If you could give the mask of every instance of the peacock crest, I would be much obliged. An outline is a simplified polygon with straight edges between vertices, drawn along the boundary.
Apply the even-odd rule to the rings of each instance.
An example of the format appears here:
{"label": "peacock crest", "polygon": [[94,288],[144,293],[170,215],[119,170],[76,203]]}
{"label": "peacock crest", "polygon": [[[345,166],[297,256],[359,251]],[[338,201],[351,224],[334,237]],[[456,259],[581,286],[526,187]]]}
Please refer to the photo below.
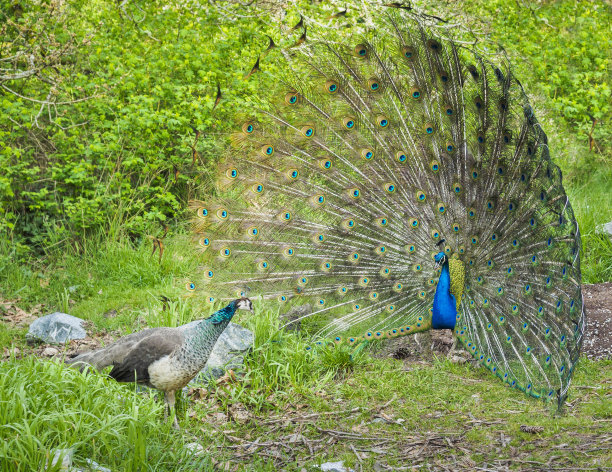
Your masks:
{"label": "peacock crest", "polygon": [[451,328],[467,350],[498,378],[532,396],[564,401],[581,345],[584,325],[580,278],[578,225],[562,185],[560,169],[550,160],[546,137],[507,63],[496,64],[442,36],[419,15],[408,12],[394,12],[381,18],[375,30],[348,44],[331,43],[313,36],[286,54],[286,76],[272,100],[238,126],[221,166],[215,196],[204,202],[193,202],[194,226],[203,262],[201,286],[211,302],[247,295],[278,304],[280,309],[309,301],[316,307],[302,322],[315,337],[351,344],[361,340],[399,336],[439,326]]}

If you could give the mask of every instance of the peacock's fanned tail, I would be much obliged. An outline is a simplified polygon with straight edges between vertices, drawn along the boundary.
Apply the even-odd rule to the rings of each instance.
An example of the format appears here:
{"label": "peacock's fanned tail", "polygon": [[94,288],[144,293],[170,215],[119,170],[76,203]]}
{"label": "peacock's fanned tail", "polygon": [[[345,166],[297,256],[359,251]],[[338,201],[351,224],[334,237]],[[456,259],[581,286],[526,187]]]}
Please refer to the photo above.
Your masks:
{"label": "peacock's fanned tail", "polygon": [[508,384],[536,397],[564,399],[581,346],[584,320],[580,283],[578,226],[561,182],[561,171],[550,161],[547,139],[507,64],[496,65],[425,28],[417,16],[400,12],[381,17],[376,31],[347,45],[312,39],[286,53],[287,68],[284,90],[264,108],[254,110],[233,136],[217,185],[217,196],[205,202],[194,202],[195,226],[203,256],[204,291],[214,298],[234,298],[242,292],[286,305],[312,303],[315,308],[302,322],[315,336],[348,343],[370,337],[391,337],[431,327],[432,304],[439,273],[433,262],[439,240],[451,263],[451,290],[457,299],[456,337],[485,367]]}

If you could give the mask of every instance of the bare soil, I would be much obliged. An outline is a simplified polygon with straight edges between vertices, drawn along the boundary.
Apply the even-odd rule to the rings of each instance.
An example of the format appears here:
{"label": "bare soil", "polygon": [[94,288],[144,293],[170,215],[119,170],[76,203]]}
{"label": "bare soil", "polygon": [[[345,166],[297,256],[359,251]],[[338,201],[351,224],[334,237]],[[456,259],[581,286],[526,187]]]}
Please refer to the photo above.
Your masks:
{"label": "bare soil", "polygon": [[584,342],[582,350],[583,355],[591,359],[612,359],[612,282],[588,285],[583,285],[582,290],[586,313],[587,325]]}

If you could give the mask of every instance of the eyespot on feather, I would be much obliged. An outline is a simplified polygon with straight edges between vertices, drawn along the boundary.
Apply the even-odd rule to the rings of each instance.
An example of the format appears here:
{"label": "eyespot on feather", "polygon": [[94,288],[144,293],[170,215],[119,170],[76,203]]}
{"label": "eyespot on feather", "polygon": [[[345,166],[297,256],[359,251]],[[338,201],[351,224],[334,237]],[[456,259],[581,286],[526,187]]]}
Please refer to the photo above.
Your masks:
{"label": "eyespot on feather", "polygon": [[380,116],[377,116],[376,121],[379,127],[382,128],[387,128],[389,125],[389,121],[386,116],[382,115],[378,115]]}
{"label": "eyespot on feather", "polygon": [[272,145],[268,144],[261,147],[261,154],[265,157],[271,157],[274,153],[274,148]]}
{"label": "eyespot on feather", "polygon": [[415,51],[413,47],[409,46],[405,46],[401,47],[400,52],[403,58],[408,60],[411,61],[414,59],[415,55]]}
{"label": "eyespot on feather", "polygon": [[312,138],[315,134],[315,130],[314,126],[308,125],[300,127],[300,133],[303,137],[308,138]]}
{"label": "eyespot on feather", "polygon": [[377,92],[381,90],[381,86],[380,82],[377,78],[373,77],[368,80],[367,84],[368,86],[368,90],[372,92]]}
{"label": "eyespot on feather", "polygon": [[319,159],[318,163],[320,168],[324,170],[330,170],[333,166],[333,162],[329,159]]}
{"label": "eyespot on feather", "polygon": [[350,130],[355,129],[356,125],[355,121],[353,117],[346,117],[342,119],[342,124],[345,129]]}
{"label": "eyespot on feather", "polygon": [[299,95],[295,92],[290,92],[285,95],[285,102],[286,104],[291,106],[297,104],[299,100]]}
{"label": "eyespot on feather", "polygon": [[362,58],[366,58],[368,55],[368,49],[366,45],[360,43],[354,47],[354,52],[356,56]]}
{"label": "eyespot on feather", "polygon": [[396,160],[401,163],[403,163],[407,161],[407,157],[404,151],[397,151],[395,155]]}
{"label": "eyespot on feather", "polygon": [[373,150],[369,149],[362,149],[360,153],[361,157],[366,160],[370,160],[374,158],[374,154]]}
{"label": "eyespot on feather", "polygon": [[325,89],[327,93],[332,94],[336,94],[339,89],[339,85],[337,81],[333,80],[329,80],[325,82]]}

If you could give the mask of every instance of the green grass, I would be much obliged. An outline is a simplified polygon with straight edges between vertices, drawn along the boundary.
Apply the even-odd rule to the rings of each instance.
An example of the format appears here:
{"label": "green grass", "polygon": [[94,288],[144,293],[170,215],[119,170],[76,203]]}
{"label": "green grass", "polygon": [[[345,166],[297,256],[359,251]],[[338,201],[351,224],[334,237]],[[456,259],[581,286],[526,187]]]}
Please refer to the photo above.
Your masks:
{"label": "green grass", "polygon": [[[202,385],[208,392],[200,401],[182,401],[180,406],[182,431],[176,434],[162,419],[162,402],[97,374],[83,375],[58,364],[29,357],[0,363],[0,409],[3,470],[42,470],[52,449],[74,447],[77,465],[89,458],[114,470],[207,470],[207,456],[231,470],[296,470],[326,461],[342,460],[357,470],[374,470],[376,462],[395,467],[407,464],[411,454],[421,451],[408,462],[416,466],[468,468],[508,460],[517,468],[552,462],[560,467],[612,466],[612,456],[607,445],[612,418],[612,361],[580,361],[564,414],[558,417],[553,407],[507,388],[482,368],[453,364],[444,359],[413,363],[373,357],[374,345],[352,359],[346,346],[323,349],[314,354],[305,350],[306,341],[299,336],[278,331],[278,309],[269,309],[256,302],[257,314],[240,314],[235,320],[255,331],[255,345],[237,382]],[[97,330],[119,329],[127,333],[145,326],[176,325],[207,314],[211,308],[199,306],[195,299],[177,299],[163,312],[158,294],[175,295],[182,290],[184,276],[194,268],[193,261],[177,257],[186,249],[184,237],[169,238],[163,263],[159,264],[146,247],[131,249],[117,242],[100,248],[105,255],[91,254],[89,261],[78,265],[76,255],[62,258],[65,271],[60,280],[73,280],[91,272],[90,291],[70,304],[70,312],[93,321]],[[46,288],[32,281],[20,294],[29,294],[28,303],[37,303],[56,290],[53,271],[41,271],[50,281]],[[19,347],[26,357],[25,330],[0,324],[0,345]],[[198,441],[207,451],[196,466],[182,445]],[[520,425],[542,426],[544,431],[534,436],[520,431]],[[246,411],[247,423],[234,421],[236,409]],[[107,319],[101,315],[106,309],[117,309],[117,318]],[[130,286],[142,274],[151,285]],[[298,434],[301,440],[285,448],[289,436]],[[119,268],[112,267],[118,254],[123,257]],[[250,446],[256,439],[265,447]],[[47,312],[60,306],[49,304]],[[10,286],[19,291],[20,282]]]}
{"label": "green grass", "polygon": [[581,266],[584,283],[598,283],[612,280],[612,238],[606,235],[597,233],[597,226],[612,221],[612,168],[607,168],[602,165],[601,169],[586,176],[575,176],[575,180],[571,181],[567,185],[567,192],[579,223],[582,241]]}
{"label": "green grass", "polygon": [[73,448],[75,452],[74,465],[85,465],[85,459],[91,459],[114,470],[193,470],[207,466],[209,460],[203,457],[193,458],[184,447],[184,438],[161,421],[163,405],[153,397],[135,393],[133,389],[118,384],[99,375],[82,374],[59,363],[45,362],[30,357],[20,361],[12,360],[0,364],[0,461],[3,470],[38,471],[60,469],[46,466],[57,448]]}

